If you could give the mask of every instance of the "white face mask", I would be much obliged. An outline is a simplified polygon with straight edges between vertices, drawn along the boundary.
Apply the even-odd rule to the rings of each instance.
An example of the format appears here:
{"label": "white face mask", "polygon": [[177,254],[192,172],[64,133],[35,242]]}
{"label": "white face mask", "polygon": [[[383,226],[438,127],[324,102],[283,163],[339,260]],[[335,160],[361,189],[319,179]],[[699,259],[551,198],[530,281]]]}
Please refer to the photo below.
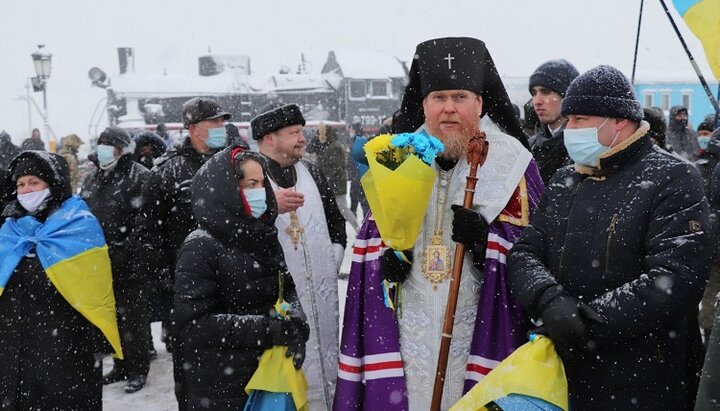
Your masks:
{"label": "white face mask", "polygon": [[37,210],[44,200],[49,197],[51,193],[49,188],[45,188],[45,189],[33,192],[22,194],[18,194],[17,197],[18,201],[24,209],[25,208],[29,212],[33,212]]}

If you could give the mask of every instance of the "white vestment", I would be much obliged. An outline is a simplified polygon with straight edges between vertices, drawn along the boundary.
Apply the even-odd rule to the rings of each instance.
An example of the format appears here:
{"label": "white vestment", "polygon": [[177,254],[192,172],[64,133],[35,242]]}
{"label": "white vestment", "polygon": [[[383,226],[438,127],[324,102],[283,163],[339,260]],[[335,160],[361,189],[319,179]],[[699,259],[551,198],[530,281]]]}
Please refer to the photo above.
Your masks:
{"label": "white vestment", "polygon": [[[398,319],[400,330],[400,344],[408,393],[410,410],[429,410],[431,402],[450,281],[446,280],[433,289],[433,284],[424,277],[422,265],[424,251],[434,234],[438,195],[443,195],[444,189],[438,187],[437,181],[440,177],[440,170],[435,163],[435,168],[438,173],[420,234],[414,246],[412,270],[402,285],[401,315]],[[483,216],[486,221],[492,222],[507,205],[533,157],[515,138],[503,133],[494,123],[484,118],[481,127],[486,133],[489,149],[487,160],[478,171],[478,181],[472,207]],[[445,385],[441,409],[446,410],[462,397],[466,368],[476,317],[480,285],[477,274],[471,272],[474,271],[472,257],[466,252],[464,261],[457,307],[446,373]],[[469,166],[464,156],[447,175],[451,175],[447,201],[443,207],[444,221],[442,228],[443,244],[450,250],[448,264],[452,263],[456,244],[452,240],[452,204],[462,205]]]}
{"label": "white vestment", "polygon": [[[304,195],[304,205],[297,209],[299,223],[303,228],[302,240],[296,247],[286,230],[290,225],[290,213],[280,214],[276,221],[276,227],[287,265],[295,283],[298,295],[310,326],[310,336],[306,346],[306,356],[303,367],[308,383],[308,400],[309,410],[330,410],[336,384],[339,342],[338,312],[338,274],[321,197],[315,181],[305,165],[300,162],[294,165],[297,178],[295,189]],[[271,182],[275,191],[279,189],[275,182]]]}

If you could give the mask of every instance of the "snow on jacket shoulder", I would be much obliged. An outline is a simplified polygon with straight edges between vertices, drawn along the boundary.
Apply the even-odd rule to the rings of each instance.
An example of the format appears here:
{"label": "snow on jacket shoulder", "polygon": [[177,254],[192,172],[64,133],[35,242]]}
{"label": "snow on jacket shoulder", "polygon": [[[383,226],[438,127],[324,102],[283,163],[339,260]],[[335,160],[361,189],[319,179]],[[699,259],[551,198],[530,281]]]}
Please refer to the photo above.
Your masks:
{"label": "snow on jacket shoulder", "polygon": [[569,364],[568,369],[583,369],[590,384],[608,389],[620,385],[644,384],[653,395],[668,394],[668,385],[674,389],[684,385],[687,349],[685,338],[692,329],[691,323],[701,297],[709,267],[707,244],[708,207],[700,177],[694,167],[653,146],[649,138],[637,133],[602,161],[600,171],[594,176],[582,175],[572,166],[564,167],[552,178],[528,227],[513,247],[508,259],[512,292],[525,310],[536,319],[539,315],[538,298],[546,288],[559,284],[570,294],[589,304],[607,319],[607,325],[595,324],[590,329],[591,338],[597,342],[597,360],[590,360],[579,368]]}

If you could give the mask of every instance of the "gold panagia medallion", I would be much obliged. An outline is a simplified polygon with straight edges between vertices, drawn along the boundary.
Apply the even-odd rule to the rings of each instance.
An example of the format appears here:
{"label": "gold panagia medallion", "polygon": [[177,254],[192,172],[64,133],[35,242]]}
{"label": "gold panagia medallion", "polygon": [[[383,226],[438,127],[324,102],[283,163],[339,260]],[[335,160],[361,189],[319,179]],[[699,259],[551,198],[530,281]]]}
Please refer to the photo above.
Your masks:
{"label": "gold panagia medallion", "polygon": [[436,233],[431,240],[431,244],[426,246],[424,251],[422,264],[424,277],[432,283],[434,289],[437,289],[437,285],[449,278],[451,270],[450,250],[443,244],[442,233]]}

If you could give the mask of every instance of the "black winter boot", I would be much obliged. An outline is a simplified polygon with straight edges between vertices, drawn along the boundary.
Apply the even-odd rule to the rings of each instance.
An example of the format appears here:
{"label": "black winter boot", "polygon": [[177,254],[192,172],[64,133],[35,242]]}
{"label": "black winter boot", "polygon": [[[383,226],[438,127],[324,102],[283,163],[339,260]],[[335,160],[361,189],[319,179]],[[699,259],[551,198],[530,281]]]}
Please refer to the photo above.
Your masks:
{"label": "black winter boot", "polygon": [[126,393],[134,393],[142,389],[146,382],[146,376],[139,374],[132,374],[128,376],[128,381],[124,389]]}
{"label": "black winter boot", "polygon": [[102,380],[102,384],[105,385],[111,384],[119,381],[126,380],[128,377],[125,371],[120,366],[114,365],[112,370],[103,376]]}

